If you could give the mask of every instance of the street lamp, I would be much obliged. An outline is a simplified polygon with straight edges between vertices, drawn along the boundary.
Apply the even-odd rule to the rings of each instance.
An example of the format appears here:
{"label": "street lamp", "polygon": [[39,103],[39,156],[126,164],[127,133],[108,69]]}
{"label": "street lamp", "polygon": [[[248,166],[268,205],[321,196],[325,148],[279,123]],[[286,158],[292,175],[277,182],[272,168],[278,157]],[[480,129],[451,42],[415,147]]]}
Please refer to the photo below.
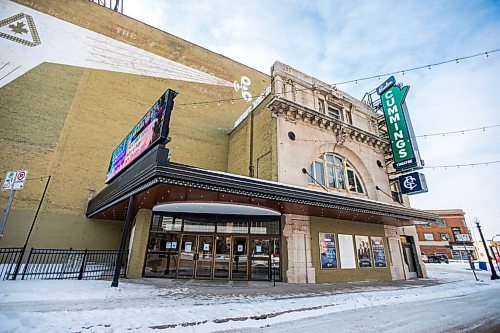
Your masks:
{"label": "street lamp", "polygon": [[477,228],[484,246],[492,274],[491,276],[491,280],[499,279],[499,277],[497,274],[492,262],[492,259],[489,254],[487,245],[483,236],[482,231],[480,225],[480,221],[478,218],[474,218],[474,222],[477,226]]}
{"label": "street lamp", "polygon": [[[496,237],[500,237],[500,234],[496,234],[498,235],[493,236],[491,241],[492,243],[492,244],[491,248],[494,255],[498,255],[498,246],[495,246],[496,254],[494,250],[493,252],[493,244],[494,240]],[[500,268],[496,257],[495,256],[495,260],[497,267],[499,270],[500,272]]]}

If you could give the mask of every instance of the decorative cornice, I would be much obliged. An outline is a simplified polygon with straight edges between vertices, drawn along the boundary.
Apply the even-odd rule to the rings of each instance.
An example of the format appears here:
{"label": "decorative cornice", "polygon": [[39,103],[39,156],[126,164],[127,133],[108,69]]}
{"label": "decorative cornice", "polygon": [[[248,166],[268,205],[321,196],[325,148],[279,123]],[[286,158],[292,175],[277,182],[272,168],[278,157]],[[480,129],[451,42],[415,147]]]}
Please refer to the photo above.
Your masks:
{"label": "decorative cornice", "polygon": [[274,96],[267,106],[275,117],[281,116],[286,118],[287,120],[295,122],[299,120],[317,127],[321,129],[329,131],[336,136],[338,141],[344,141],[348,138],[351,140],[368,145],[380,151],[386,151],[389,147],[389,142],[379,136],[356,127],[339,120],[305,107],[301,105],[280,97]]}

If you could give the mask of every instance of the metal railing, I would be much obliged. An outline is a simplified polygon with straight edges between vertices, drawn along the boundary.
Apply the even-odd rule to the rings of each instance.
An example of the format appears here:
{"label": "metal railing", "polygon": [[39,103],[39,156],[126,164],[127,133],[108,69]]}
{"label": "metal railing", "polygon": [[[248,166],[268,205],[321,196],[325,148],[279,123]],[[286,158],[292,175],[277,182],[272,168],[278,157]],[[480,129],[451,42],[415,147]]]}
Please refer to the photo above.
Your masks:
{"label": "metal railing", "polygon": [[[6,280],[19,279],[76,279],[80,280],[101,279],[109,279],[113,277],[118,251],[114,250],[106,250],[42,249],[31,248],[27,255],[27,259],[23,261],[24,252],[22,248],[15,248],[5,249],[0,248],[0,279]],[[125,277],[126,265],[124,261],[121,268],[121,276]]]}
{"label": "metal railing", "polygon": [[4,280],[6,276],[8,276],[15,271],[15,267],[22,257],[24,253],[22,246],[21,248],[0,248],[0,279]]}

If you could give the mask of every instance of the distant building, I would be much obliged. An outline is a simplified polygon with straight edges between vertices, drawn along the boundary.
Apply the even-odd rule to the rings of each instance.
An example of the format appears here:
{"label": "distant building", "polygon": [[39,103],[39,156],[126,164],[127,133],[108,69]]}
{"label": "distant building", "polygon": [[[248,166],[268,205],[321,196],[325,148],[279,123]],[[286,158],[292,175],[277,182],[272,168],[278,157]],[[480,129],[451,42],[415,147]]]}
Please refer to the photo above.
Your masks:
{"label": "distant building", "polygon": [[467,252],[474,252],[475,250],[470,231],[465,222],[464,211],[460,209],[450,209],[446,210],[429,210],[440,218],[436,222],[428,225],[419,225],[416,227],[418,235],[420,246],[422,253],[429,255],[436,253],[443,253],[452,259],[466,259]]}

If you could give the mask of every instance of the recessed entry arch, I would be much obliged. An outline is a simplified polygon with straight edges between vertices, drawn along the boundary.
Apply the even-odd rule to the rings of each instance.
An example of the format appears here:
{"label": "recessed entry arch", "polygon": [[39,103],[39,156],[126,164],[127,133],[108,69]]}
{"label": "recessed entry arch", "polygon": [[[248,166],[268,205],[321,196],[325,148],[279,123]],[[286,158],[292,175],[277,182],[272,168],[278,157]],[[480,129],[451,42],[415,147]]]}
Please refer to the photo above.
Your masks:
{"label": "recessed entry arch", "polygon": [[148,277],[242,280],[280,280],[280,227],[281,213],[271,209],[249,205],[220,202],[198,202],[171,202],[159,204],[153,207],[153,213],[146,254],[143,276]]}

